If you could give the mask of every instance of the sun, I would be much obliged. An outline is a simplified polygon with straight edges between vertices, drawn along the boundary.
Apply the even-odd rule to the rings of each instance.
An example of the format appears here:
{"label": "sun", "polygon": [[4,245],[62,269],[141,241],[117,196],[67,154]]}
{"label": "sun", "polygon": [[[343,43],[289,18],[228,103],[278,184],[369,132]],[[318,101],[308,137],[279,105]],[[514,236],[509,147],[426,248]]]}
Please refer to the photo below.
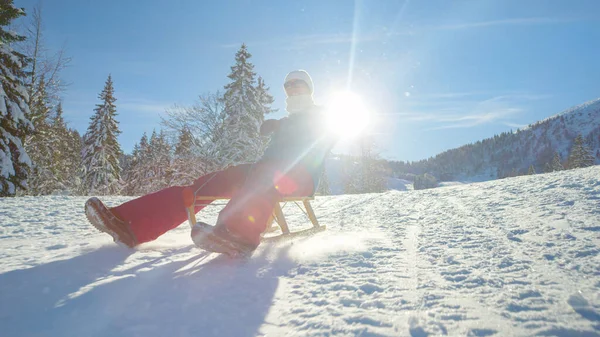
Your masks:
{"label": "sun", "polygon": [[346,91],[340,92],[333,95],[328,105],[327,112],[327,122],[329,130],[342,138],[352,138],[361,134],[370,123],[370,114],[360,97],[354,93]]}

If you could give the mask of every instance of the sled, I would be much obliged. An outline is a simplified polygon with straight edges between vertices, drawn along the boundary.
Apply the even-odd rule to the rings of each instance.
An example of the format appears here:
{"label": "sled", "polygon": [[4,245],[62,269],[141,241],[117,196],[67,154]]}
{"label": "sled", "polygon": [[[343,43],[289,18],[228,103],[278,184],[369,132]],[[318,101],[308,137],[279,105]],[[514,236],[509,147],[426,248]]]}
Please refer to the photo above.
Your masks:
{"label": "sled", "polygon": [[[326,229],[326,225],[320,225],[309,201],[315,200],[313,196],[294,196],[292,197],[285,197],[275,204],[274,210],[267,224],[267,228],[263,236],[262,241],[271,241],[303,236],[313,235]],[[194,191],[190,188],[186,188],[183,192],[183,199],[187,212],[189,225],[192,229],[198,223],[196,217],[195,206],[206,206],[215,204],[209,204],[197,203],[203,201],[229,200],[229,197],[196,195]],[[290,231],[288,223],[285,218],[283,210],[288,203],[294,203],[306,216],[310,221],[313,227],[292,232]],[[281,234],[273,236],[266,236],[275,222],[281,230]]]}

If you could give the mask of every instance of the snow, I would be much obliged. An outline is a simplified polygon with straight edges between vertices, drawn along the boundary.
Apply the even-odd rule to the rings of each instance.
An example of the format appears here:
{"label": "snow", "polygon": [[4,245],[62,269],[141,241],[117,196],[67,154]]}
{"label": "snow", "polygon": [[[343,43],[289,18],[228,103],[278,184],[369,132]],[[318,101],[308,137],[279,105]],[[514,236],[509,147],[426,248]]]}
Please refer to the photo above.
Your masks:
{"label": "snow", "polygon": [[[95,231],[86,221],[83,212],[84,197],[55,196],[0,199],[0,331],[3,336],[291,336],[302,335],[379,336],[527,336],[600,336],[600,166],[581,169],[418,191],[391,191],[375,194],[317,197],[312,203],[320,222],[329,229],[312,237],[277,243],[264,243],[248,261],[233,260],[196,249],[189,238],[189,228],[184,224],[155,241],[131,251],[112,243],[109,236]],[[291,227],[296,228],[310,224],[294,206],[285,208]],[[199,218],[213,223],[221,206],[215,206],[199,212]],[[123,203],[128,197],[104,197],[109,206]]]}
{"label": "snow", "polygon": [[393,190],[405,191],[413,188],[413,182],[408,180],[390,177],[386,177],[386,185],[388,189]]}

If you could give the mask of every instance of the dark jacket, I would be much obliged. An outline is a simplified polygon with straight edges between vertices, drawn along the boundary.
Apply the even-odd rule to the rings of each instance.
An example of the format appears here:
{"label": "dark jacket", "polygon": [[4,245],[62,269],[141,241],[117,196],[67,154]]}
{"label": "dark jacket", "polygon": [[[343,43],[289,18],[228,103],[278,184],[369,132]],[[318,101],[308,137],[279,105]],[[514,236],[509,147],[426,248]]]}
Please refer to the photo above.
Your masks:
{"label": "dark jacket", "polygon": [[315,190],[319,181],[326,156],[331,151],[337,140],[328,130],[326,122],[324,109],[313,105],[313,108],[303,112],[295,113],[279,120],[267,120],[261,127],[261,134],[267,134],[272,132],[271,140],[260,161],[267,160],[274,160],[290,166],[301,164],[309,171],[315,184]]}

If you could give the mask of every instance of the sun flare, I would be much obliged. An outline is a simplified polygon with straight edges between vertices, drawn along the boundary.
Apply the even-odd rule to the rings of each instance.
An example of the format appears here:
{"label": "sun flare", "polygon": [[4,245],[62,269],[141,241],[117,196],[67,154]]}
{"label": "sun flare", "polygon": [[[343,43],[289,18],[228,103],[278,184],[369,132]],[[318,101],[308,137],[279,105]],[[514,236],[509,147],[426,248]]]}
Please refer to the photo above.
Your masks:
{"label": "sun flare", "polygon": [[328,128],[337,135],[343,138],[351,138],[356,136],[363,132],[370,122],[370,114],[360,97],[354,93],[350,92],[337,92],[332,98],[328,105],[327,118]]}

